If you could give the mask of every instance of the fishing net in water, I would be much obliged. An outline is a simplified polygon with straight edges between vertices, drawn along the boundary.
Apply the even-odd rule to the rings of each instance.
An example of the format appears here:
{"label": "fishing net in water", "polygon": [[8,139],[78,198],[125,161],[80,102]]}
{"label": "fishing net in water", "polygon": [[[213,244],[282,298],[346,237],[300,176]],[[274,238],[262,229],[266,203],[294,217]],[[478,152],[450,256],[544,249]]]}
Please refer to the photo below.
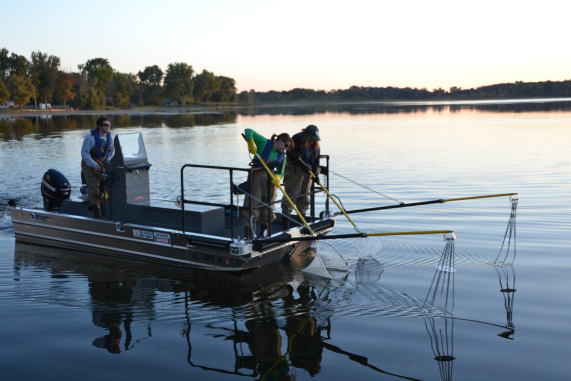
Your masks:
{"label": "fishing net in water", "polygon": [[[362,238],[355,238],[355,247],[361,257],[366,260],[374,259],[380,253],[384,246],[384,240],[379,236],[370,236],[364,239]],[[378,233],[373,229],[363,229],[362,232],[365,233]]]}
{"label": "fishing net in water", "polygon": [[[446,233],[445,238],[446,244],[441,256],[428,292],[424,302],[424,311],[430,313],[436,310],[445,314],[452,311],[454,307],[454,272],[456,271],[454,267],[455,259],[455,248],[454,242],[456,238],[453,233]],[[436,306],[437,297],[444,299],[441,307]],[[450,301],[450,311],[448,311],[449,305]]]}
{"label": "fishing net in water", "polygon": [[332,278],[336,275],[344,275],[350,270],[350,266],[343,256],[332,244],[322,241],[316,242],[316,256],[309,266],[302,270],[304,272],[327,278]]}
{"label": "fishing net in water", "polygon": [[[384,242],[380,236],[370,236],[366,238],[355,238],[351,240],[335,240],[327,242],[323,241],[318,242],[316,246],[316,257],[308,267],[302,271],[324,277],[331,278],[335,275],[344,275],[352,269],[342,253],[348,249],[352,253],[356,252],[360,258],[360,262],[374,260],[378,266],[370,267],[376,271],[380,265],[375,259],[384,246]],[[364,233],[377,233],[374,229],[361,230]],[[360,270],[364,270],[362,266],[358,266]]]}
{"label": "fishing net in water", "polygon": [[[501,247],[497,257],[494,263],[494,266],[511,265],[515,259],[516,253],[516,215],[519,196],[511,196],[510,199],[512,205],[509,220]],[[502,252],[504,252],[504,248],[506,249],[502,260]],[[513,245],[513,250],[510,250],[512,243]],[[511,258],[511,261],[508,261],[508,258]]]}

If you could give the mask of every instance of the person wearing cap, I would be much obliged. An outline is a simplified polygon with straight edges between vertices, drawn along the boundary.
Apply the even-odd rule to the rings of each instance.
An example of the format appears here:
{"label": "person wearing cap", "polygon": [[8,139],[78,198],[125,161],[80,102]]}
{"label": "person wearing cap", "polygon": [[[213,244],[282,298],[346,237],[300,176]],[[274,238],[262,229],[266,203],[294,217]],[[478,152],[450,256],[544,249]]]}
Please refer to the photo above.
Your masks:
{"label": "person wearing cap", "polygon": [[[272,177],[270,180],[273,186],[268,189],[268,175],[269,175],[257,158],[253,160],[252,164],[255,169],[250,172],[252,177],[248,179],[248,185],[251,179],[251,189],[250,193],[253,197],[252,204],[252,208],[264,203],[273,202],[277,195],[276,188],[284,176],[284,172],[286,164],[286,150],[291,143],[291,138],[289,134],[283,133],[279,135],[273,134],[270,140],[251,129],[245,129],[245,138],[248,144],[248,149],[251,154],[258,154],[272,172]],[[261,237],[265,237],[268,232],[269,225],[276,217],[272,210],[270,217],[268,214],[268,208],[264,207],[262,208],[253,209],[253,216],[261,221],[261,228],[260,233]],[[250,197],[245,197],[243,207],[243,216],[245,224],[245,239],[250,239],[251,235],[249,205],[250,207]],[[268,190],[272,193],[268,199]]]}
{"label": "person wearing cap", "polygon": [[[285,192],[292,200],[303,217],[309,208],[310,202],[308,195],[298,198],[295,198],[302,194],[309,193],[313,182],[309,173],[310,169],[316,176],[315,181],[319,182],[319,171],[320,142],[319,129],[314,125],[310,125],[300,132],[292,136],[292,143],[286,152],[287,160],[284,176],[284,187]],[[289,218],[293,210],[292,206],[285,200],[281,203],[282,211],[282,230],[289,230]]]}

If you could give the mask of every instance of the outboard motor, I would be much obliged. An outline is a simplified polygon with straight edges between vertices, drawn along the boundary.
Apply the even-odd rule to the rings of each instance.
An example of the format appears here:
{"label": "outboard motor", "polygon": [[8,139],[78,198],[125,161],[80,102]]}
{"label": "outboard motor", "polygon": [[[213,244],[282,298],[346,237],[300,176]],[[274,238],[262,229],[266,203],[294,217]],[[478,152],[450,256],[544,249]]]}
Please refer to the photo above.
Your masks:
{"label": "outboard motor", "polygon": [[50,168],[44,175],[42,180],[41,189],[44,202],[44,210],[49,211],[58,210],[64,200],[70,199],[71,186],[66,177],[58,171]]}

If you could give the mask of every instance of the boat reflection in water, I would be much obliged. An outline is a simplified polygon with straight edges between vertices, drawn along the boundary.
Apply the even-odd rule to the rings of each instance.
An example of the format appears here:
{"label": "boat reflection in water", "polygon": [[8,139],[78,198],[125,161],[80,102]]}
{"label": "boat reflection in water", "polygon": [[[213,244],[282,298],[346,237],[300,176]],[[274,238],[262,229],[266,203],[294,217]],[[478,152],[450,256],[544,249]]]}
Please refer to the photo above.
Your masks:
{"label": "boat reflection in water", "polygon": [[[32,299],[55,305],[79,307],[91,309],[93,325],[103,329],[102,335],[94,338],[91,344],[115,354],[124,353],[143,343],[153,335],[153,324],[159,324],[166,319],[182,323],[181,334],[187,342],[187,360],[189,365],[213,372],[244,375],[261,379],[291,379],[296,377],[296,369],[303,369],[313,376],[321,372],[323,352],[328,349],[374,371],[406,379],[415,379],[382,370],[369,363],[368,358],[328,343],[332,333],[331,316],[355,313],[346,306],[361,285],[357,282],[350,291],[345,284],[305,275],[299,270],[313,259],[313,255],[291,257],[293,261],[288,264],[277,263],[254,270],[239,277],[224,273],[141,263],[68,250],[16,243],[14,258],[15,277],[28,279],[26,274],[44,274],[40,285],[34,289],[23,287],[18,290],[20,299]],[[403,311],[416,311],[422,302],[415,303],[410,296],[376,288],[382,294],[375,304],[389,303],[391,312],[383,313],[403,315]],[[383,267],[363,269],[364,274],[354,274],[355,278],[363,282],[379,280]],[[234,360],[231,366],[217,357],[216,352],[228,352],[228,342],[232,343]],[[45,287],[46,272],[50,286]]]}

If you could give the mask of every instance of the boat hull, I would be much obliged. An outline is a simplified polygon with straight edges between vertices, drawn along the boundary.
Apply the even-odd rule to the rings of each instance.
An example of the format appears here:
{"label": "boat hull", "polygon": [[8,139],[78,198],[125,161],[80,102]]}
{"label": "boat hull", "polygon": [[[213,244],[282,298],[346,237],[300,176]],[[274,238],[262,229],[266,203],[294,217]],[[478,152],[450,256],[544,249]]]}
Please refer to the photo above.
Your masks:
{"label": "boat hull", "polygon": [[[109,256],[182,266],[196,267],[214,270],[235,272],[260,267],[283,259],[307,249],[313,241],[301,241],[270,245],[260,248],[244,255],[230,255],[231,239],[209,235],[184,233],[181,231],[134,224],[125,224],[118,222],[18,208],[11,208],[10,212],[17,242],[71,249]],[[316,233],[325,234],[333,227],[334,217],[329,224],[322,221],[314,226],[320,226]],[[299,228],[287,232],[293,235],[301,235]]]}

